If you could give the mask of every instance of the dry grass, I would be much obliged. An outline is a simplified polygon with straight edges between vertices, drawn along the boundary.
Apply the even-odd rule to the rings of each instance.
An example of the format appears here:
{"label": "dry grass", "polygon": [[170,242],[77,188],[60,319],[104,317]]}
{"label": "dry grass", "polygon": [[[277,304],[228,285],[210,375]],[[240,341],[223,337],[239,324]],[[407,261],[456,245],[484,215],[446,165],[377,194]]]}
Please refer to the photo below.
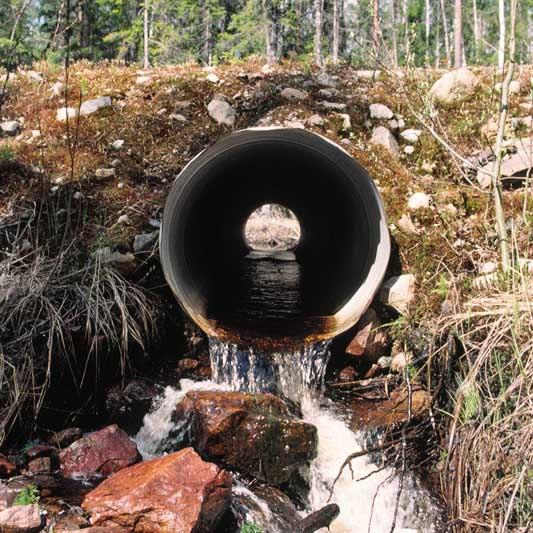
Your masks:
{"label": "dry grass", "polygon": [[510,275],[481,290],[456,313],[444,320],[443,330],[454,332],[461,341],[464,351],[457,365],[456,390],[448,391],[452,399],[452,412],[447,415],[447,439],[441,474],[443,493],[456,531],[528,531],[533,525],[533,336],[533,276],[524,269],[517,268]]}
{"label": "dry grass", "polygon": [[[27,430],[31,431],[51,385],[62,387],[68,383],[67,390],[98,386],[100,373],[110,370],[124,376],[128,368],[128,356],[133,345],[143,348],[153,332],[152,318],[154,314],[152,298],[144,291],[129,282],[113,269],[87,256],[78,236],[83,228],[74,214],[65,220],[60,216],[73,211],[67,196],[63,208],[53,209],[46,200],[28,214],[15,213],[10,219],[5,219],[1,228],[0,279],[0,444],[15,428],[23,434]],[[41,234],[47,235],[42,241]]]}

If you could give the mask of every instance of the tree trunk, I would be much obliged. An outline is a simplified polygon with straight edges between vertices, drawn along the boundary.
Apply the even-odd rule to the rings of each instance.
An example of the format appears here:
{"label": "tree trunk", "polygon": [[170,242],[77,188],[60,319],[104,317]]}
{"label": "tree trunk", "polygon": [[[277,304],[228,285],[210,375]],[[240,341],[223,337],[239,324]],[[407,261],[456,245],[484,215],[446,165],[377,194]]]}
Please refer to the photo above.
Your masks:
{"label": "tree trunk", "polygon": [[209,66],[211,62],[211,20],[209,7],[208,0],[204,0],[204,20],[205,28],[204,32],[203,53],[204,62]]}
{"label": "tree trunk", "polygon": [[339,2],[342,0],[333,0],[333,46],[332,55],[333,63],[337,65],[339,58],[339,52],[340,30],[340,23]]}
{"label": "tree trunk", "polygon": [[472,0],[473,4],[473,28],[474,38],[475,60],[477,64],[479,57],[479,39],[480,37],[478,21],[477,4],[477,0]]}
{"label": "tree trunk", "polygon": [[323,0],[314,0],[315,29],[314,42],[314,47],[315,63],[318,67],[322,65],[322,18]]}
{"label": "tree trunk", "polygon": [[435,69],[438,69],[440,66],[440,35],[439,12],[437,9],[435,16],[435,22],[434,26],[436,30],[435,41],[435,49],[434,53],[435,57]]}
{"label": "tree trunk", "polygon": [[403,0],[402,11],[403,18],[404,34],[404,52],[406,64],[407,64],[409,57],[410,50],[409,31],[408,3],[408,0]]}
{"label": "tree trunk", "polygon": [[143,15],[144,18],[143,27],[144,53],[143,54],[143,68],[147,69],[150,67],[149,60],[149,35],[148,12],[149,8],[148,4],[149,0],[144,0]]}
{"label": "tree trunk", "polygon": [[451,56],[450,41],[449,37],[448,22],[445,7],[444,0],[440,0],[440,4],[442,21],[444,38],[445,50],[446,54],[447,66],[450,67],[451,63]]}
{"label": "tree trunk", "polygon": [[454,19],[454,68],[461,68],[463,65],[463,55],[462,22],[462,0],[455,0]]}
{"label": "tree trunk", "polygon": [[398,12],[397,0],[392,0],[392,31],[393,53],[393,63],[395,68],[399,67],[398,66],[398,32],[397,34],[398,15],[397,10]]}
{"label": "tree trunk", "polygon": [[515,58],[515,28],[517,0],[511,0],[510,24],[508,69],[504,80],[502,84],[499,119],[495,150],[496,159],[494,163],[492,178],[492,183],[495,206],[496,227],[499,239],[502,267],[504,271],[508,271],[511,265],[508,239],[503,202],[501,179],[501,167],[503,152],[503,142],[505,131],[505,126],[508,112],[509,94],[509,88],[514,74]]}
{"label": "tree trunk", "polygon": [[505,0],[498,0],[498,7],[499,29],[498,61],[498,68],[500,72],[503,72],[505,60],[505,43],[506,35],[505,12]]}
{"label": "tree trunk", "polygon": [[380,27],[379,8],[379,0],[372,0],[372,32],[373,50],[375,58],[378,58],[379,50]]}
{"label": "tree trunk", "polygon": [[273,19],[272,8],[270,0],[263,0],[263,5],[265,16],[265,36],[266,50],[267,64],[271,65],[276,63],[276,51],[275,22]]}
{"label": "tree trunk", "polygon": [[430,49],[429,48],[430,26],[430,0],[425,0],[425,46],[426,50],[425,51],[426,65],[429,66]]}

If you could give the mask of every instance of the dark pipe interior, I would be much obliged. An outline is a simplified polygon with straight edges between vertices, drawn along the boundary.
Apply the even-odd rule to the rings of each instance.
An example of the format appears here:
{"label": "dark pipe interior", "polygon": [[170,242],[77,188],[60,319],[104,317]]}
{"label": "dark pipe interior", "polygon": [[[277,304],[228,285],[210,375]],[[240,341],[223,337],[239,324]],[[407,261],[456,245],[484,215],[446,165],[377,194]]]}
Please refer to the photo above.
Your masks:
{"label": "dark pipe interior", "polygon": [[[364,281],[375,258],[379,234],[374,227],[380,215],[371,180],[349,155],[320,137],[300,130],[246,130],[228,136],[200,155],[184,170],[174,185],[165,208],[161,249],[165,273],[178,298],[193,316],[196,312],[215,329],[243,337],[304,339],[314,332],[326,330],[332,318],[352,297]],[[276,203],[288,207],[298,218],[301,228],[301,238],[294,252],[297,261],[251,260],[246,257],[250,250],[244,239],[244,226],[251,213],[265,203]]]}

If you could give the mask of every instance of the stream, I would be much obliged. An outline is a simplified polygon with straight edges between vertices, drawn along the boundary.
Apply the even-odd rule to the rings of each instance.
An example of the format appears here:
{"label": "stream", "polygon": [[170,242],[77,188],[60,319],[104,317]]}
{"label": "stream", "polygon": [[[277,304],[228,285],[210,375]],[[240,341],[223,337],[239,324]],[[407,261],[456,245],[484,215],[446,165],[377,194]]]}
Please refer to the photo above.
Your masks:
{"label": "stream", "polygon": [[[347,467],[330,492],[341,466],[348,455],[366,448],[378,436],[363,429],[354,432],[349,429],[333,402],[322,394],[325,370],[329,359],[329,341],[303,347],[299,350],[264,354],[252,348],[241,349],[234,345],[210,338],[210,355],[212,370],[212,381],[180,380],[179,388],[167,387],[161,397],[156,400],[150,413],[145,416],[143,424],[135,439],[144,458],[150,458],[178,449],[187,429],[172,421],[172,412],[189,390],[224,390],[274,393],[299,404],[304,420],[318,428],[318,453],[308,473],[309,493],[307,508],[302,511],[302,517],[330,503],[338,503],[341,512],[328,529],[334,533],[377,533],[393,531],[429,533],[436,530],[439,511],[428,492],[421,487],[413,475],[405,474],[400,492],[400,476],[391,468],[378,466],[366,455],[353,460],[351,470]],[[237,480],[232,491],[235,496],[246,496],[252,503],[246,514],[246,520],[260,525],[266,533],[290,533],[281,529],[267,503]]]}

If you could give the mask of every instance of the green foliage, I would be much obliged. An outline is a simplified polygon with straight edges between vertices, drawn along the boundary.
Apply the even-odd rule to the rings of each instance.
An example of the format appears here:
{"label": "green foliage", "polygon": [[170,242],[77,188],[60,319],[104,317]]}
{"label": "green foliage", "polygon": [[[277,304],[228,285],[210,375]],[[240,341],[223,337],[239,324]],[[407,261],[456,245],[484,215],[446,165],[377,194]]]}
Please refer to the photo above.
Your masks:
{"label": "green foliage", "polygon": [[448,281],[445,276],[441,274],[435,288],[432,292],[436,294],[440,297],[444,299],[447,297],[449,290],[449,285]]}
{"label": "green foliage", "polygon": [[10,162],[14,160],[15,155],[13,149],[8,145],[3,145],[1,146],[0,147],[0,163],[3,162]]}
{"label": "green foliage", "polygon": [[245,522],[241,528],[240,533],[264,533],[264,532],[263,528],[259,525],[254,523],[249,522]]}
{"label": "green foliage", "polygon": [[19,492],[14,502],[14,504],[19,506],[28,505],[34,504],[39,502],[40,496],[37,486],[32,484],[25,487]]}

